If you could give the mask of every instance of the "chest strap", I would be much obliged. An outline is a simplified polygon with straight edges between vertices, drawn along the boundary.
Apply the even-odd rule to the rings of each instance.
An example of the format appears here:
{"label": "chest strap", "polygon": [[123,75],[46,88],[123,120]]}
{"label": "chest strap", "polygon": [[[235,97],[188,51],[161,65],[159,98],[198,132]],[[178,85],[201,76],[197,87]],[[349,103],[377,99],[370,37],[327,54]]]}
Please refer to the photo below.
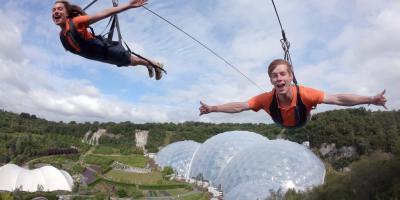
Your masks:
{"label": "chest strap", "polygon": [[280,125],[281,126],[289,128],[297,128],[303,126],[307,121],[307,111],[306,107],[302,101],[301,99],[300,92],[298,85],[296,85],[297,97],[296,102],[296,106],[294,112],[295,116],[296,124],[295,126],[287,126],[283,125],[283,119],[281,114],[281,110],[278,105],[278,101],[276,97],[276,91],[274,90],[273,98],[271,104],[269,108],[270,114],[274,122]]}

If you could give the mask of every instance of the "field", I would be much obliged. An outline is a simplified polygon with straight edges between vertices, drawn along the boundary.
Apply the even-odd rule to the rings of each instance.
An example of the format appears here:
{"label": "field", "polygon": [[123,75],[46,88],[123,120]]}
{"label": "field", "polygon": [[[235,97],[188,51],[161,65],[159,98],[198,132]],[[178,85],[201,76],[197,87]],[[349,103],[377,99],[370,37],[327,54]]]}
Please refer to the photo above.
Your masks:
{"label": "field", "polygon": [[150,159],[142,155],[134,154],[121,154],[118,149],[111,147],[101,146],[92,147],[86,151],[78,154],[68,155],[45,156],[33,159],[24,164],[32,168],[36,168],[40,166],[49,164],[61,169],[68,171],[72,176],[83,175],[91,173],[91,180],[82,179],[88,181],[77,186],[72,193],[76,199],[103,199],[108,195],[122,197],[129,197],[135,199],[145,199],[148,197],[166,197],[172,199],[200,200],[205,199],[206,193],[194,189],[191,185],[184,183],[172,181],[168,181],[164,179],[161,172],[154,169],[149,173],[135,173],[112,168],[112,163],[115,161],[132,167],[141,168],[147,168]]}
{"label": "field", "polygon": [[121,163],[134,167],[137,167],[142,168],[146,167],[147,161],[148,163],[148,158],[147,158],[142,155],[141,155],[131,154],[133,155],[128,155],[110,156],[112,155],[106,156],[102,156],[102,157],[107,159],[114,160]]}
{"label": "field", "polygon": [[105,176],[106,177],[112,180],[119,181],[117,182],[132,183],[141,185],[156,184],[162,182],[163,182],[162,176],[160,172],[153,172],[145,174],[135,173],[131,173],[119,170],[115,170],[113,169],[106,173]]}

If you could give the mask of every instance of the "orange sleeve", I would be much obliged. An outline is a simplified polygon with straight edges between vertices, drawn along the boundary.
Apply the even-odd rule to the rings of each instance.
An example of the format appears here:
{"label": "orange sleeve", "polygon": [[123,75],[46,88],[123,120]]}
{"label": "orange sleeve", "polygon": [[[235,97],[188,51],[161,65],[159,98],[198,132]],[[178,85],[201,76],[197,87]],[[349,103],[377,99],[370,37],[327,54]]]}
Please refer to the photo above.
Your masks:
{"label": "orange sleeve", "polygon": [[325,94],[323,91],[307,87],[301,86],[300,88],[300,92],[302,100],[305,105],[310,108],[322,103],[324,99]]}
{"label": "orange sleeve", "polygon": [[81,15],[83,16],[78,16],[73,18],[73,22],[75,25],[77,29],[87,28],[89,25],[89,19],[88,15]]}
{"label": "orange sleeve", "polygon": [[85,40],[89,40],[93,38],[93,36],[90,32],[89,33],[87,29],[89,26],[89,17],[88,15],[84,15],[82,16],[78,16],[73,18],[73,22],[77,30],[80,34]]}
{"label": "orange sleeve", "polygon": [[272,97],[273,93],[271,92],[267,92],[253,97],[248,101],[248,104],[249,108],[256,112],[257,112],[261,109],[266,109],[267,111],[272,101]]}

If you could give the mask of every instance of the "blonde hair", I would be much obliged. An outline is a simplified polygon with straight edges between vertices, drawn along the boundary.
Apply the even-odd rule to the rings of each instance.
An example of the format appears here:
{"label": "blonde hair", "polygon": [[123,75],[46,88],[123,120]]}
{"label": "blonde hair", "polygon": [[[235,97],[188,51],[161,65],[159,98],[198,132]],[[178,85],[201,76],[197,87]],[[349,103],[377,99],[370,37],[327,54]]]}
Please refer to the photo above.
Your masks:
{"label": "blonde hair", "polygon": [[292,67],[290,63],[283,59],[277,59],[273,60],[269,65],[268,68],[268,74],[271,78],[271,74],[274,69],[279,65],[285,65],[287,66],[287,70],[289,74],[293,75],[293,72]]}

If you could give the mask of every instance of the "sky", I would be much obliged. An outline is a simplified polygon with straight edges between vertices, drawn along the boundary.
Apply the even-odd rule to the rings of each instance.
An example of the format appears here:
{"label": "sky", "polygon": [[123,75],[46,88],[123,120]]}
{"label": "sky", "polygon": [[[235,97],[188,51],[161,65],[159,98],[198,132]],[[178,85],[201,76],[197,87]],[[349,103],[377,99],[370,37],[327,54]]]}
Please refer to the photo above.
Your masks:
{"label": "sky", "polygon": [[[124,39],[134,51],[146,57],[164,63],[168,74],[158,81],[149,78],[145,66],[119,67],[85,59],[65,51],[59,40],[59,27],[52,22],[51,11],[54,1],[40,0],[0,0],[0,109],[17,113],[27,112],[52,121],[103,122],[115,122],[130,121],[135,123],[196,121],[218,123],[227,122],[250,123],[271,123],[270,117],[263,111],[255,112],[249,111],[238,114],[215,113],[199,116],[200,100],[210,105],[246,101],[252,97],[272,89],[266,70],[272,60],[283,57],[283,51],[280,44],[281,32],[271,1],[265,0],[171,0],[167,1],[149,0],[147,7],[176,25],[215,51],[253,81],[256,85],[183,33],[143,8],[135,8],[119,14],[120,23]],[[297,80],[300,84],[321,90],[329,94],[352,93],[363,95],[375,95],[386,88],[387,110],[398,110],[400,106],[400,25],[400,0],[275,0],[284,30],[291,44],[290,50]],[[100,0],[86,11],[93,14],[111,6],[111,0]],[[345,108],[331,105],[319,105],[312,113]],[[97,33],[104,32],[107,20],[92,25]],[[72,3],[83,6],[89,4],[89,0],[73,0]],[[367,109],[376,110],[384,108],[364,105]],[[121,5],[127,0],[120,0]]]}

